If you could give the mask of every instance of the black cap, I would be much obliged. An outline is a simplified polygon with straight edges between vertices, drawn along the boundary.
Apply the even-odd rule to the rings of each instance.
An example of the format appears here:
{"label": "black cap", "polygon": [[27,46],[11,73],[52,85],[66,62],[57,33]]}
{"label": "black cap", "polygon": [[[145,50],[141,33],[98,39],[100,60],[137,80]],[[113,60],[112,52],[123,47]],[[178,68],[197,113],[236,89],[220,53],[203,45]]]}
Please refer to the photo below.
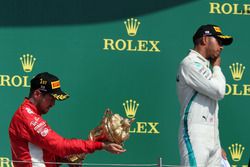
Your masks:
{"label": "black cap", "polygon": [[39,89],[41,91],[49,93],[57,100],[61,100],[60,101],[67,99],[69,96],[69,95],[63,92],[60,87],[60,80],[55,76],[47,72],[43,72],[36,75],[31,81],[31,89]]}
{"label": "black cap", "polygon": [[209,25],[204,25],[200,26],[196,32],[193,37],[193,42],[197,39],[203,36],[215,36],[213,37],[217,38],[222,41],[222,45],[230,45],[232,43],[233,39],[233,37],[232,36],[224,35],[223,35],[220,27],[215,25],[207,24]]}

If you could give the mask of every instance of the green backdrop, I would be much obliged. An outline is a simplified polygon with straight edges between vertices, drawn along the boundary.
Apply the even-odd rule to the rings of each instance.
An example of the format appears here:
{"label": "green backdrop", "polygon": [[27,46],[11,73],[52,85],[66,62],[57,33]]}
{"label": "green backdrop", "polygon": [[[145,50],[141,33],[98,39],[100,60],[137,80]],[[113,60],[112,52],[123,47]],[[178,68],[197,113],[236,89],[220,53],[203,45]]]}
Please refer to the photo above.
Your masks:
{"label": "green backdrop", "polygon": [[[57,102],[54,108],[44,117],[53,129],[66,138],[81,138],[86,139],[90,130],[97,126],[103,115],[105,109],[109,108],[115,113],[127,117],[122,104],[131,99],[140,104],[135,115],[136,120],[131,129],[130,139],[125,143],[126,153],[119,155],[113,155],[103,151],[96,152],[86,157],[85,163],[124,163],[155,164],[161,156],[164,164],[179,165],[178,139],[179,115],[179,106],[176,94],[175,79],[179,63],[193,46],[192,37],[196,29],[203,24],[216,24],[221,26],[223,32],[234,37],[233,44],[224,48],[222,55],[222,69],[227,80],[227,94],[220,104],[220,112],[219,110],[221,144],[227,153],[230,163],[235,166],[242,166],[247,165],[250,151],[249,119],[250,71],[249,44],[250,32],[250,5],[249,1],[225,0],[169,1],[134,1],[130,0],[119,2],[113,0],[105,1],[73,0],[36,1],[30,0],[25,1],[11,0],[7,2],[1,2],[0,9],[0,81],[1,121],[0,130],[1,134],[0,147],[0,167],[12,165],[5,160],[11,160],[10,146],[8,135],[8,126],[13,114],[29,91],[29,80],[39,72],[47,71],[58,76],[61,80],[62,89],[72,96],[64,102]],[[30,54],[36,59],[31,72],[25,72],[19,58]],[[135,36],[129,36],[124,22],[132,18],[136,19],[140,23]],[[235,64],[234,69],[237,70],[240,64],[245,67],[243,73],[239,72],[239,80],[234,78],[230,69]],[[240,144],[239,154],[234,155],[230,154],[229,147],[236,143]]]}

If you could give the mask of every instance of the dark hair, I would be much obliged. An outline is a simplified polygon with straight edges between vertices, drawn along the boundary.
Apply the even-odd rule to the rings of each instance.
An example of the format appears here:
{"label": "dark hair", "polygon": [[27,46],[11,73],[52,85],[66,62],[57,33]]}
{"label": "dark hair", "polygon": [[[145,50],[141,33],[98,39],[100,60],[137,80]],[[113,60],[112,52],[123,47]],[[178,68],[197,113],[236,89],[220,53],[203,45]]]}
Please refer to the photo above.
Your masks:
{"label": "dark hair", "polygon": [[[38,89],[30,88],[29,97],[30,99],[35,91],[36,90]],[[43,91],[39,89],[39,90],[42,94],[43,95],[48,94],[48,92],[44,91]]]}
{"label": "dark hair", "polygon": [[202,37],[198,38],[194,40],[193,41],[194,45],[197,45],[202,43]]}
{"label": "dark hair", "polygon": [[29,98],[31,98],[35,90],[35,88],[34,90],[31,86],[30,88],[29,94]]}

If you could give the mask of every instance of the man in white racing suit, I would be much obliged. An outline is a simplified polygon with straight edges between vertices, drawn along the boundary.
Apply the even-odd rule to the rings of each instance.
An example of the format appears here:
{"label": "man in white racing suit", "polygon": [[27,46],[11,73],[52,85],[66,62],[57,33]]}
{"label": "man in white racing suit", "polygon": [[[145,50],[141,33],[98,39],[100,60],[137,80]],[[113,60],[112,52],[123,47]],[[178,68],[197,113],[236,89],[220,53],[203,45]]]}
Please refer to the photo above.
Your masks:
{"label": "man in white racing suit", "polygon": [[[221,167],[221,150],[218,126],[218,101],[224,97],[226,81],[220,67],[221,60],[220,55],[224,45],[228,45],[232,43],[233,39],[231,36],[226,36],[222,34],[220,27],[213,25],[202,25],[196,32],[193,37],[194,47],[183,60],[180,64],[179,70],[177,76],[177,92],[180,105],[180,110],[181,118],[179,136],[179,147],[180,151],[181,165],[199,167]],[[209,68],[211,63],[212,70]]]}

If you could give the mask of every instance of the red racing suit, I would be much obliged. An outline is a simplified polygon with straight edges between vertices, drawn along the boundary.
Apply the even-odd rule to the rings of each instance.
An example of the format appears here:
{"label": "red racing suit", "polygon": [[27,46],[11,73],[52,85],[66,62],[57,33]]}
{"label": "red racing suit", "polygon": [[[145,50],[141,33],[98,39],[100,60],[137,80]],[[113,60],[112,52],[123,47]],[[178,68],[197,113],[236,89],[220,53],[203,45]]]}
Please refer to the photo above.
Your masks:
{"label": "red racing suit", "polygon": [[57,158],[63,158],[69,155],[81,153],[91,153],[97,150],[102,149],[102,143],[93,141],[87,141],[79,139],[66,139],[62,137],[50,128],[46,121],[42,118],[40,114],[35,105],[33,105],[27,98],[24,101],[15,113],[11,121],[9,128],[9,133],[12,155],[13,163],[15,167],[55,167],[60,166],[52,163],[57,162]]}

